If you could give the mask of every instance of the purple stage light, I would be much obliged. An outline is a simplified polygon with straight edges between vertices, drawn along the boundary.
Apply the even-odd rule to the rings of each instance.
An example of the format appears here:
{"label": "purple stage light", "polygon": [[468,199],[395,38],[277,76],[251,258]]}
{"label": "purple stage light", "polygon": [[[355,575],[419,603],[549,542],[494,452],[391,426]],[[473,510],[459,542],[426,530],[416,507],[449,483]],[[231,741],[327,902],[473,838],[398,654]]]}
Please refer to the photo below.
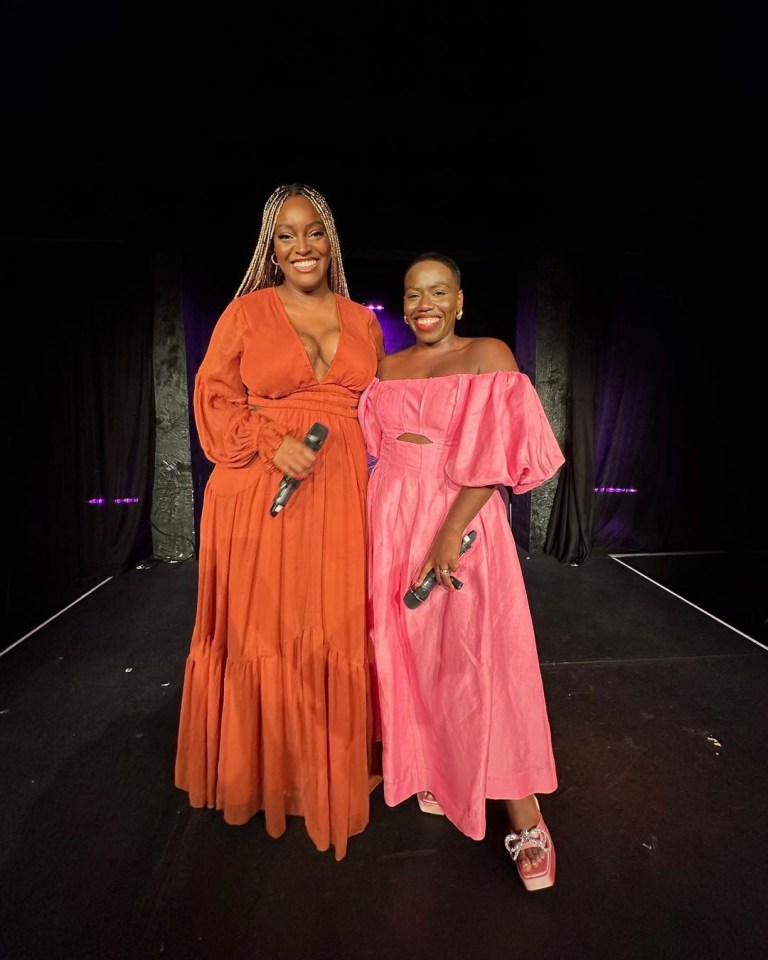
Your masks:
{"label": "purple stage light", "polygon": [[[140,497],[124,497],[122,498],[115,498],[110,502],[117,504],[123,504],[140,503]],[[102,506],[108,501],[102,497],[88,499],[87,504],[92,505]]]}
{"label": "purple stage light", "polygon": [[400,316],[396,317],[387,311],[386,306],[379,301],[363,301],[363,305],[376,312],[382,328],[386,354],[391,354],[410,346],[415,342],[415,338],[410,328]]}

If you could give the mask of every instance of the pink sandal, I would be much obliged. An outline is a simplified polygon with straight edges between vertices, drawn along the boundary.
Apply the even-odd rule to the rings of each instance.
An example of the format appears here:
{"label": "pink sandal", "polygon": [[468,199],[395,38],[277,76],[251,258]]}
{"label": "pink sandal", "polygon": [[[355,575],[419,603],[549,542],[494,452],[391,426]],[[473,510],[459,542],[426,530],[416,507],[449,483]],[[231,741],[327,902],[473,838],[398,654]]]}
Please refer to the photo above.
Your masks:
{"label": "pink sandal", "polygon": [[[556,858],[555,849],[550,834],[542,817],[540,817],[538,824],[530,830],[524,829],[518,832],[512,832],[505,837],[505,846],[511,857],[516,863],[519,876],[527,890],[533,891],[553,886],[555,881]],[[519,855],[523,849],[537,847],[543,851],[544,857],[538,866],[524,873]]]}
{"label": "pink sandal", "polygon": [[421,791],[417,795],[419,806],[422,812],[429,814],[444,815],[443,811],[437,802],[434,795],[429,791]]}

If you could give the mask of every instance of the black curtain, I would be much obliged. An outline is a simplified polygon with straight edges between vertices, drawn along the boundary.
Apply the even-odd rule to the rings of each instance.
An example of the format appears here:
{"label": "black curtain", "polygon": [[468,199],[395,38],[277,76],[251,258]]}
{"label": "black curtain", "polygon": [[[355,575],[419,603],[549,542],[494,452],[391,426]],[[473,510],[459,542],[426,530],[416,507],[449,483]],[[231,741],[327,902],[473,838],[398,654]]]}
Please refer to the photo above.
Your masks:
{"label": "black curtain", "polygon": [[21,347],[8,351],[7,422],[9,426],[10,534],[6,557],[6,638],[13,642],[106,579],[120,573],[137,560],[151,555],[151,498],[154,457],[154,418],[152,361],[153,315],[153,280],[151,253],[121,242],[13,241],[5,244],[5,264],[10,267],[12,305],[6,329],[12,329]]}
{"label": "black curtain", "polygon": [[[569,254],[576,276],[575,291],[570,305],[570,360],[567,434],[563,443],[567,460],[560,473],[544,549],[563,562],[584,563],[595,550],[615,552],[681,551],[765,547],[765,497],[753,464],[764,434],[765,402],[759,349],[761,308],[757,288],[760,275],[755,252],[698,247],[671,251],[660,245],[658,253],[594,252]],[[201,452],[192,413],[191,388],[215,322],[236,289],[251,253],[250,245],[230,241],[185,249],[183,306],[190,398],[190,429],[196,545],[204,487],[212,467]],[[488,333],[480,325],[468,335]]]}
{"label": "black curtain", "polygon": [[595,549],[612,552],[665,552],[765,548],[765,496],[749,494],[754,487],[752,460],[763,428],[765,404],[750,313],[755,310],[754,285],[749,279],[748,260],[698,251],[675,257],[627,255],[581,258],[570,326],[571,357],[566,462],[560,473],[544,549],[562,562],[583,563]]}
{"label": "black curtain", "polygon": [[[595,475],[597,362],[596,344],[599,340],[599,315],[594,311],[598,293],[591,288],[582,271],[571,311],[571,328],[568,401],[566,415],[566,433],[563,448],[566,461],[560,471],[543,551],[554,555],[563,562],[581,564],[587,560],[592,550],[595,502],[594,479]],[[585,317],[593,319],[598,330],[595,335],[583,333],[581,329]]]}
{"label": "black curtain", "polygon": [[206,352],[214,326],[230,300],[234,298],[236,290],[247,267],[252,253],[249,249],[232,241],[223,240],[214,247],[209,244],[188,245],[183,252],[183,281],[182,304],[187,370],[190,449],[194,505],[195,556],[199,556],[201,515],[206,483],[214,466],[202,453],[194,417],[193,400],[194,380]]}

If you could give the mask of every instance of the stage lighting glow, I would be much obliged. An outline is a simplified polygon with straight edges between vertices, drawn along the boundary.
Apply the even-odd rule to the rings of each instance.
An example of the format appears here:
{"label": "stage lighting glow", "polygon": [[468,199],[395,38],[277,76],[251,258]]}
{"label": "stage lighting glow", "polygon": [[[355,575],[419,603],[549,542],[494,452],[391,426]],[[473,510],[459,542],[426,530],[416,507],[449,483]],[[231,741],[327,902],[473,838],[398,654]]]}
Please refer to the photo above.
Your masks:
{"label": "stage lighting glow", "polygon": [[385,304],[378,301],[364,300],[360,303],[376,313],[381,326],[384,338],[385,352],[391,354],[412,345],[416,340],[410,328],[403,321],[402,313],[398,311],[397,315],[391,314]]}
{"label": "stage lighting glow", "polygon": [[[140,502],[140,497],[125,497],[123,498],[116,498],[109,502],[117,504],[127,504]],[[90,505],[102,506],[108,502],[106,498],[100,497],[88,499],[87,503]]]}
{"label": "stage lighting glow", "polygon": [[634,494],[638,493],[638,488],[629,488],[606,486],[602,486],[600,487],[594,487],[594,492],[598,493],[617,494]]}

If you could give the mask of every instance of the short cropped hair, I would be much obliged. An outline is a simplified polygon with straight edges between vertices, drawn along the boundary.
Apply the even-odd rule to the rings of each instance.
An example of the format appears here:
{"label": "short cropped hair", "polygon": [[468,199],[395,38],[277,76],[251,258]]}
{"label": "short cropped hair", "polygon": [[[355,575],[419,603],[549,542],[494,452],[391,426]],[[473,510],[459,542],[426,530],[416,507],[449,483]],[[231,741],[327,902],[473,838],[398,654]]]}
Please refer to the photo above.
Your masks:
{"label": "short cropped hair", "polygon": [[429,251],[420,254],[411,261],[406,270],[406,274],[413,266],[421,262],[428,261],[435,261],[441,263],[449,268],[455,280],[457,287],[461,290],[461,272],[459,266],[450,256],[436,251]]}

